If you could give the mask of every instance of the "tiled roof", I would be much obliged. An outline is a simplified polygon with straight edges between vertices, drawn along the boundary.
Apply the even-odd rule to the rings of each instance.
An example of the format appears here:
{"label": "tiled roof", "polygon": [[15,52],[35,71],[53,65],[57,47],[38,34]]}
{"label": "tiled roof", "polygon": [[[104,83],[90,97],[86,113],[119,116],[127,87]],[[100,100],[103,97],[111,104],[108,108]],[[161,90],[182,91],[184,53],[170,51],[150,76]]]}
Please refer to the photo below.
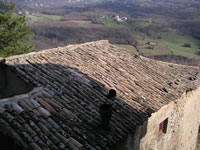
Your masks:
{"label": "tiled roof", "polygon": [[[111,146],[122,140],[138,125],[142,124],[153,112],[158,111],[161,107],[178,98],[184,92],[188,90],[197,88],[200,84],[200,68],[166,63],[153,60],[135,55],[130,52],[110,44],[106,41],[98,41],[83,44],[64,47],[7,58],[6,62],[20,76],[26,81],[32,84],[36,87],[31,93],[13,98],[0,101],[0,129],[7,131],[9,135],[15,138],[25,148],[31,147],[35,150],[53,150],[62,149],[79,150],[83,149],[94,150],[109,150]],[[106,131],[97,127],[100,123],[99,106],[107,100],[106,96],[110,88],[117,90],[117,97],[115,100],[113,114],[111,119],[110,130]]]}

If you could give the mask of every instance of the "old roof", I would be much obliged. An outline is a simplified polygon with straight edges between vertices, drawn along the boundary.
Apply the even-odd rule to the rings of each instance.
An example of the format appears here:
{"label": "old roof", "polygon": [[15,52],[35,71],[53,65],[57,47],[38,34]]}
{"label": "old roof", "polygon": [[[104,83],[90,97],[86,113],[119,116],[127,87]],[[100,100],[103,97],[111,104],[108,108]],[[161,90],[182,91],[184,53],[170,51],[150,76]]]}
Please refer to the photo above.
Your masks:
{"label": "old roof", "polygon": [[[35,150],[44,150],[48,149],[53,150],[64,149],[81,150],[79,149],[98,150],[105,149],[109,150],[111,146],[122,140],[138,125],[142,124],[153,112],[158,111],[161,107],[178,98],[184,92],[188,90],[197,88],[200,84],[200,67],[192,67],[161,62],[135,55],[130,52],[110,44],[106,41],[98,41],[77,45],[71,45],[66,47],[58,48],[17,56],[7,58],[6,63],[20,76],[26,81],[34,85],[35,89],[29,93],[8,99],[1,100],[0,105],[0,129],[8,132],[9,135],[17,140],[25,148],[31,147]],[[106,96],[110,88],[116,89],[117,93],[117,97],[115,101],[110,130],[106,131],[97,127],[100,123],[99,107],[106,100]]]}

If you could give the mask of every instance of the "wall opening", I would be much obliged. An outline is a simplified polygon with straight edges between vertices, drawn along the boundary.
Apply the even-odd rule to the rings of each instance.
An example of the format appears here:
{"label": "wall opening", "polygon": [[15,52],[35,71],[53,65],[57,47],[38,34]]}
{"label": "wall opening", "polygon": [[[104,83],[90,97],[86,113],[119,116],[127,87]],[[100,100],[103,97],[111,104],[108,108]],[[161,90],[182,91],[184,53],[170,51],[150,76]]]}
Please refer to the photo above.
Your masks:
{"label": "wall opening", "polygon": [[12,97],[18,95],[24,94],[30,92],[33,88],[33,87],[25,82],[18,76],[17,75],[11,68],[4,63],[0,63],[0,99]]}
{"label": "wall opening", "polygon": [[0,134],[0,149],[3,150],[23,150],[13,139],[3,135],[4,134]]}
{"label": "wall opening", "polygon": [[167,133],[168,117],[167,119],[166,119],[159,124],[159,135]]}
{"label": "wall opening", "polygon": [[199,127],[197,138],[196,149],[196,150],[200,150],[200,125]]}

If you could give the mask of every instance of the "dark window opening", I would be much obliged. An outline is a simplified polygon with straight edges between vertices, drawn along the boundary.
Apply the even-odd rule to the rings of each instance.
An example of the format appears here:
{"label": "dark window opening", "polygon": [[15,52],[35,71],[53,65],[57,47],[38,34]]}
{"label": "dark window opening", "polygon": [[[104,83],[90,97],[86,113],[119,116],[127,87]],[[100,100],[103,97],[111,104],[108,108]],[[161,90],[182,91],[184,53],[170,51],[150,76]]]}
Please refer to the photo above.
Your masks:
{"label": "dark window opening", "polygon": [[16,144],[16,142],[14,140],[8,137],[3,135],[4,134],[0,134],[0,149],[3,150],[24,150],[20,147],[18,146],[20,145]]}
{"label": "dark window opening", "polygon": [[10,67],[3,63],[0,63],[0,99],[11,97],[18,95],[23,94],[30,92],[33,88],[33,87],[29,85],[23,80],[18,76],[17,75]]}
{"label": "dark window opening", "polygon": [[160,135],[167,132],[168,118],[166,119],[159,124],[159,135]]}
{"label": "dark window opening", "polygon": [[199,126],[197,138],[196,149],[196,150],[200,150],[200,126]]}

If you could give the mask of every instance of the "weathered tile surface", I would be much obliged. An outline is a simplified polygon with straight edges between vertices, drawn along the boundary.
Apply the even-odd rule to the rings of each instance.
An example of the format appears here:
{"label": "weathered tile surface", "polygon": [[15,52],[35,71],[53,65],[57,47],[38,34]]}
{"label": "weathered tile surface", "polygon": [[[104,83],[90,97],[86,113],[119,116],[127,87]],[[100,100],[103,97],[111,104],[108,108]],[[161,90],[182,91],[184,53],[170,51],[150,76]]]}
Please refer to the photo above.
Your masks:
{"label": "weathered tile surface", "polygon": [[[79,150],[83,149],[94,150],[109,149],[109,147],[123,139],[136,126],[143,123],[151,114],[170,102],[180,97],[182,93],[192,88],[193,89],[200,85],[200,68],[196,67],[191,67],[160,62],[142,57],[137,57],[133,54],[110,44],[106,41],[99,41],[79,45],[75,45],[12,57],[8,58],[6,61],[18,75],[28,82],[36,87],[43,87],[41,88],[36,88],[31,92],[25,95],[11,98],[0,102],[0,127],[7,129],[10,135],[14,137],[22,144],[24,148],[30,147],[35,150]],[[118,96],[115,101],[113,115],[111,121],[111,131],[105,131],[97,127],[100,123],[99,106],[106,100],[106,95],[111,87],[116,89]]]}

